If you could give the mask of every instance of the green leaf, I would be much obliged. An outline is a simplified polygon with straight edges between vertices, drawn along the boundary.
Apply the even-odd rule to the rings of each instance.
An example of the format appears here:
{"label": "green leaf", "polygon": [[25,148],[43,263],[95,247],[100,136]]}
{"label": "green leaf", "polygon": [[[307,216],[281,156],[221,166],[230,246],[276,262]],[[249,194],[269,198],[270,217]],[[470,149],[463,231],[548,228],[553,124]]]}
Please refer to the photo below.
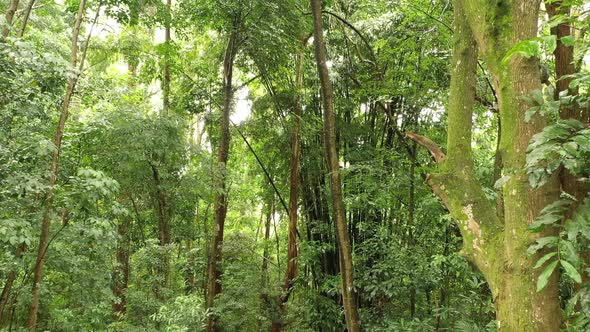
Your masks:
{"label": "green leaf", "polygon": [[534,267],[535,269],[539,268],[547,262],[548,260],[557,255],[557,252],[552,252],[547,254],[537,261],[536,265]]}
{"label": "green leaf", "polygon": [[539,292],[544,289],[548,282],[553,272],[556,268],[559,261],[554,261],[546,267],[544,271],[539,275],[537,282],[537,292]]}
{"label": "green leaf", "polygon": [[502,60],[502,64],[506,64],[514,55],[520,55],[529,58],[540,55],[540,49],[539,42],[534,39],[532,40],[526,40],[519,43],[512,47],[507,53]]}
{"label": "green leaf", "polygon": [[581,276],[574,266],[569,262],[565,260],[561,260],[560,262],[568,276],[577,283],[581,283],[582,279],[581,280]]}
{"label": "green leaf", "polygon": [[563,45],[570,47],[574,46],[575,40],[573,36],[565,36],[560,39]]}
{"label": "green leaf", "polygon": [[527,249],[527,253],[530,255],[534,254],[541,249],[546,247],[550,248],[555,246],[558,242],[559,238],[555,236],[547,236],[549,237],[545,237],[537,239],[536,242]]}

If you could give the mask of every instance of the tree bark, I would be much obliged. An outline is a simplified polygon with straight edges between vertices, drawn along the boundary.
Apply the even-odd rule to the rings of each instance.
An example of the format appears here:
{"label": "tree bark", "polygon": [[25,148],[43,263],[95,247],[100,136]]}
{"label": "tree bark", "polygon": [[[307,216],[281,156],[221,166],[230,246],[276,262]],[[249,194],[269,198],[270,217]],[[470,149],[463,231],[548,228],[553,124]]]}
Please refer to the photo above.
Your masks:
{"label": "tree bark", "polygon": [[[9,272],[6,280],[1,294],[0,295],[0,328],[4,325],[8,313],[10,308],[9,303],[11,293],[14,282],[16,280],[17,274],[17,270],[13,270]],[[18,260],[21,258],[27,249],[27,245],[23,243],[16,249],[15,256]]]}
{"label": "tree bark", "polygon": [[[222,292],[222,287],[221,281],[222,273],[222,250],[225,220],[227,211],[227,207],[226,168],[229,155],[230,142],[231,138],[230,133],[230,114],[232,107],[234,90],[232,85],[234,61],[237,52],[238,26],[238,22],[236,21],[230,34],[228,44],[225,53],[223,65],[223,75],[224,97],[223,111],[220,120],[220,131],[221,135],[217,151],[218,173],[216,179],[215,211],[213,235],[209,256],[208,269],[207,300],[207,308],[213,308],[215,297]],[[213,315],[208,315],[206,332],[220,331],[217,318]]]}
{"label": "tree bark", "polygon": [[327,65],[327,55],[323,36],[322,7],[321,0],[310,0],[313,17],[314,31],[315,57],[320,78],[323,101],[324,138],[330,179],[330,184],[335,225],[339,248],[339,258],[342,286],[342,294],[346,324],[349,332],[357,332],[361,330],[360,319],[356,302],[354,289],[352,253],[346,218],[339,167],[339,161],[336,144],[335,118],[333,100],[333,90],[329,75],[329,69]]}
{"label": "tree bark", "polygon": [[30,0],[28,3],[26,8],[25,8],[23,20],[20,31],[19,32],[19,38],[23,37],[26,30],[33,7],[36,1],[37,0]]}
{"label": "tree bark", "polygon": [[[31,331],[35,331],[37,323],[37,315],[39,307],[39,296],[40,288],[43,276],[45,257],[48,247],[52,213],[54,193],[58,177],[58,169],[61,146],[63,136],[66,122],[69,112],[70,103],[73,96],[78,78],[78,73],[69,79],[61,109],[60,117],[57,126],[53,141],[55,148],[53,153],[49,171],[50,176],[49,178],[47,194],[45,199],[39,244],[36,262],[34,270],[34,275],[32,289],[32,298],[27,327]],[[75,22],[72,39],[71,58],[71,67],[76,70],[78,61],[78,45],[80,30],[84,15],[86,6],[86,0],[81,0]]]}
{"label": "tree bark", "polygon": [[302,96],[304,85],[304,55],[307,38],[301,40],[301,44],[296,63],[295,94],[293,118],[293,126],[291,140],[290,184],[289,213],[288,252],[287,269],[282,293],[278,300],[280,319],[272,321],[271,331],[276,332],[282,331],[283,327],[284,306],[288,300],[295,279],[297,274],[297,261],[298,253],[297,242],[298,204],[299,186],[300,182],[299,165],[301,154],[301,118],[303,113]]}
{"label": "tree bark", "polygon": [[20,0],[11,0],[11,1],[7,10],[5,14],[6,25],[2,30],[1,39],[5,39],[9,35],[12,28],[12,26],[14,15],[18,7],[19,1]]}
{"label": "tree bark", "polygon": [[[565,45],[562,41],[561,38],[572,36],[572,30],[570,22],[563,22],[551,28],[551,33],[556,36],[557,44],[554,53],[556,84],[555,99],[559,98],[559,94],[565,91],[571,96],[578,96],[578,89],[570,89],[569,86],[573,78],[569,77],[577,72],[576,66],[574,62],[574,47]],[[560,179],[562,190],[576,198],[578,201],[571,205],[566,217],[570,217],[590,191],[590,186],[585,184],[563,167],[560,171]],[[590,108],[572,106],[568,107],[562,107],[560,114],[560,119],[574,119],[584,123],[590,123]],[[570,5],[560,0],[552,2],[545,0],[545,6],[550,19],[561,14],[568,18],[571,13]],[[585,264],[590,264],[590,251],[586,250],[580,253],[580,255]],[[576,287],[582,287],[590,282],[590,275],[582,272],[583,282]]]}
{"label": "tree bark", "polygon": [[[448,154],[437,159],[438,165],[436,172],[428,176],[428,182],[458,223],[464,242],[462,253],[482,271],[490,287],[494,298],[499,331],[559,331],[561,319],[558,292],[558,277],[556,272],[541,292],[536,292],[536,284],[540,271],[532,268],[542,253],[531,256],[527,254],[527,248],[534,240],[547,234],[531,233],[528,228],[544,206],[558,198],[559,188],[556,177],[540,189],[530,188],[524,166],[528,144],[532,136],[543,129],[546,121],[540,116],[536,116],[529,122],[524,121],[525,114],[530,106],[521,98],[540,88],[538,60],[515,56],[506,61],[504,57],[514,44],[536,37],[540,0],[521,0],[512,2],[480,0],[454,0],[455,24],[453,66],[448,113]],[[503,187],[504,219],[486,198],[475,176],[471,146],[471,134],[478,47],[485,59],[499,95],[499,107],[502,126],[500,148],[503,164],[503,175],[511,177]],[[430,147],[416,140],[421,144],[434,151]]]}

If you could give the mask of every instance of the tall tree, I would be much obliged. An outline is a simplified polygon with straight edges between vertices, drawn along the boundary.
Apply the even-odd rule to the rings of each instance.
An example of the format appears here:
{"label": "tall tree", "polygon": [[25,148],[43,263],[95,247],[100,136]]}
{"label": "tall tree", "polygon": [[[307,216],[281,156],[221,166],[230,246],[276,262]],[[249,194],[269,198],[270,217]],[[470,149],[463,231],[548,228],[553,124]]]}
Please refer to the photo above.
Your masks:
{"label": "tall tree", "polygon": [[[70,77],[68,81],[64,98],[61,107],[61,112],[53,140],[55,149],[52,155],[49,171],[49,177],[47,193],[44,202],[40,236],[36,261],[34,268],[34,273],[32,289],[32,298],[28,321],[28,329],[35,332],[37,325],[37,318],[39,306],[39,301],[40,289],[43,277],[45,258],[48,249],[50,228],[53,208],[53,200],[55,191],[55,187],[58,179],[58,170],[62,139],[64,134],[65,126],[69,113],[70,104],[78,81],[78,73]],[[81,0],[78,9],[74,25],[71,48],[71,66],[72,70],[77,70],[78,61],[79,39],[80,31],[86,8],[86,0]]]}
{"label": "tall tree", "polygon": [[[542,130],[546,122],[542,115],[535,115],[529,122],[525,121],[525,114],[531,106],[522,99],[541,87],[538,58],[517,55],[506,57],[515,45],[537,36],[540,1],[489,1],[455,0],[453,68],[448,110],[448,132],[446,157],[438,146],[426,138],[410,133],[409,137],[428,148],[438,164],[437,171],[428,177],[428,183],[457,221],[464,240],[463,254],[482,271],[491,289],[495,304],[499,331],[559,331],[561,319],[559,303],[557,273],[547,280],[547,286],[537,292],[537,281],[542,270],[533,268],[544,251],[529,256],[527,249],[534,241],[548,234],[530,232],[528,228],[546,205],[557,199],[559,190],[557,178],[553,177],[539,189],[531,187],[524,167],[528,144],[534,134]],[[473,110],[478,50],[479,49],[493,78],[499,101],[499,109],[502,126],[499,147],[503,162],[503,213],[499,213],[487,199],[474,173],[473,154],[471,147]]]}
{"label": "tall tree", "polygon": [[347,328],[351,332],[357,332],[361,330],[361,324],[355,297],[353,274],[352,251],[346,218],[339,167],[339,160],[336,142],[336,137],[333,90],[329,75],[329,70],[327,62],[327,53],[323,36],[322,5],[321,0],[310,0],[313,17],[315,54],[318,71],[320,79],[323,103],[323,111],[324,141],[329,172],[333,211],[333,215],[339,248],[339,258],[342,286],[342,295]]}
{"label": "tall tree", "polygon": [[300,177],[299,166],[301,154],[301,118],[303,114],[302,97],[304,85],[305,49],[308,38],[302,38],[299,51],[296,57],[295,84],[295,94],[294,98],[291,141],[290,179],[289,216],[288,241],[287,266],[282,294],[279,296],[278,303],[281,319],[272,321],[271,331],[281,331],[283,327],[282,316],[284,310],[284,306],[288,299],[297,275],[297,259],[298,255],[297,238],[298,232],[297,228],[298,218],[298,202],[300,182]]}
{"label": "tall tree", "polygon": [[[222,250],[225,222],[227,211],[227,205],[228,201],[226,180],[227,166],[231,138],[230,131],[230,115],[233,104],[234,89],[233,85],[234,63],[235,57],[238,51],[239,37],[239,31],[241,27],[241,17],[235,16],[232,24],[224,57],[223,66],[223,105],[222,114],[220,118],[220,132],[221,136],[217,148],[217,158],[218,172],[215,185],[216,189],[214,209],[214,220],[213,237],[209,254],[208,271],[207,296],[207,308],[213,308],[215,297],[222,292],[222,288],[221,280],[222,272],[221,266],[222,260]],[[217,317],[210,315],[207,320],[207,324],[206,331],[211,332],[220,330]]]}

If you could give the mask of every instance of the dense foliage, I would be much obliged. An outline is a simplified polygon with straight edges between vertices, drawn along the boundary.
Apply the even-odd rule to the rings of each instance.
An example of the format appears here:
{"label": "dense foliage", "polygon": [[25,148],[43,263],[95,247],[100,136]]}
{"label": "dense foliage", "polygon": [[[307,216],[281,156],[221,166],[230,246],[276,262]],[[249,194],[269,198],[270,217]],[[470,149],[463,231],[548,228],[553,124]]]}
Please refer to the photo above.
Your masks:
{"label": "dense foliage", "polygon": [[[199,331],[207,327],[207,317],[216,317],[224,331],[263,331],[279,320],[284,331],[344,331],[346,327],[340,279],[341,256],[331,201],[330,173],[324,148],[322,89],[314,56],[310,5],[304,0],[175,0],[102,0],[28,1],[0,0],[1,26],[7,32],[0,39],[0,287],[0,330],[101,331]],[[440,0],[324,0],[323,20],[336,117],[336,139],[354,271],[354,293],[364,331],[496,331],[494,298],[485,277],[461,252],[463,241],[458,224],[426,183],[435,165],[429,153],[404,134],[418,131],[444,146],[447,130],[447,108],[451,75],[453,3]],[[546,1],[572,7],[570,13],[549,17],[541,11],[541,36],[518,44],[503,58],[508,63],[513,57],[538,58],[549,76],[543,89],[521,98],[528,104],[527,121],[543,115],[549,119],[547,126],[530,140],[525,169],[531,188],[538,188],[560,176],[572,177],[587,189],[590,176],[590,130],[588,121],[560,118],[560,109],[589,109],[590,75],[589,3],[585,1]],[[528,229],[543,236],[528,244],[529,254],[543,253],[534,267],[540,270],[536,288],[541,291],[558,274],[564,331],[587,331],[590,325],[590,195],[574,196],[563,189],[560,199],[545,207]],[[472,144],[474,171],[489,202],[502,201],[502,188],[518,171],[500,169],[498,145],[500,126],[496,87],[480,60],[476,83]],[[298,188],[297,274],[290,287],[284,287],[289,257],[289,197],[293,134],[298,102],[302,108]],[[212,307],[207,307],[208,272],[220,193],[228,194],[221,262],[223,288]],[[216,150],[225,136],[219,124],[225,107],[228,53],[232,53],[233,77],[230,126],[231,142],[227,165],[220,165]],[[575,48],[576,73],[558,78],[552,54],[559,42]],[[34,276],[42,267],[36,327],[30,321]],[[83,12],[77,62],[72,60],[72,41],[78,10]],[[574,34],[557,40],[550,29],[565,22],[576,27]],[[54,140],[68,97],[67,120],[60,145]],[[47,248],[42,248],[42,222],[47,211],[50,223]],[[561,79],[569,81],[570,92],[555,87]],[[59,157],[53,185],[51,163]],[[7,17],[16,2],[14,17]]]}

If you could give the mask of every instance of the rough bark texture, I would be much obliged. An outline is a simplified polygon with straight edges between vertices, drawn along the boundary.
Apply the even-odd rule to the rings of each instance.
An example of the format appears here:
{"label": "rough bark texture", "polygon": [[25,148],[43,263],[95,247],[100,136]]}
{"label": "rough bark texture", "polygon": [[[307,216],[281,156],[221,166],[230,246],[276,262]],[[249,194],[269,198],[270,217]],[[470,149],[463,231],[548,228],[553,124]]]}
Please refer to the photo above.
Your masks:
{"label": "rough bark texture", "polygon": [[291,140],[290,184],[289,217],[288,248],[288,263],[282,293],[278,300],[279,311],[281,315],[281,319],[272,322],[271,331],[275,332],[282,331],[283,327],[283,323],[282,318],[285,304],[289,297],[295,279],[297,274],[297,259],[298,253],[297,242],[298,202],[299,186],[300,182],[299,169],[299,164],[301,153],[301,120],[303,109],[301,98],[304,85],[304,58],[305,46],[307,42],[307,38],[302,40],[296,62],[295,97],[293,112],[293,124]]}
{"label": "rough bark texture", "polygon": [[[561,92],[567,91],[569,96],[574,96],[578,95],[578,89],[570,89],[569,85],[573,79],[567,76],[577,73],[576,64],[574,62],[574,46],[567,46],[561,42],[562,38],[572,36],[572,29],[569,23],[563,22],[552,28],[551,33],[557,37],[557,45],[554,53],[556,88],[556,99]],[[589,192],[590,186],[580,181],[565,169],[561,169],[560,176],[560,181],[562,190],[575,197],[578,201],[572,205],[566,217],[570,217]],[[590,123],[590,108],[574,107],[563,107],[560,111],[560,119],[574,119],[586,123]],[[562,1],[550,1],[545,0],[545,6],[550,19],[558,15],[564,15],[568,18],[571,12],[571,8]],[[590,252],[587,250],[581,253],[581,257],[586,264],[590,264]],[[590,282],[590,274],[582,273],[583,283],[577,287],[582,287]]]}
{"label": "rough bark texture", "polygon": [[11,1],[7,10],[5,14],[6,25],[2,30],[2,39],[6,38],[10,33],[12,26],[14,15],[18,7],[19,1],[20,0],[11,0]]}
{"label": "rough bark texture", "polygon": [[[219,169],[219,173],[216,178],[216,184],[217,190],[214,209],[215,209],[213,237],[209,254],[208,270],[207,299],[207,307],[212,309],[216,295],[221,294],[222,288],[221,280],[222,272],[221,266],[222,260],[222,250],[224,227],[227,210],[226,165],[228,160],[230,143],[230,114],[232,107],[234,90],[232,85],[234,60],[237,50],[237,26],[234,26],[234,30],[230,34],[229,39],[224,58],[223,69],[224,102],[222,115],[220,121],[220,131],[221,135],[217,150],[217,161]],[[215,331],[221,331],[216,318],[214,315],[209,315],[207,323],[206,331],[210,332]]]}
{"label": "rough bark texture", "polygon": [[320,78],[323,101],[323,116],[324,136],[330,182],[334,219],[339,248],[339,259],[342,283],[342,294],[346,324],[349,332],[357,332],[361,330],[360,318],[354,292],[352,250],[347,226],[345,209],[343,200],[342,187],[339,169],[339,161],[336,144],[335,118],[333,100],[333,91],[328,68],[325,44],[323,36],[322,7],[321,0],[310,0],[313,15],[315,54],[317,66]]}
{"label": "rough bark texture", "polygon": [[[454,0],[455,28],[453,66],[448,114],[448,155],[439,161],[437,172],[430,175],[428,181],[433,190],[441,199],[459,224],[464,241],[462,253],[482,271],[492,291],[495,303],[499,331],[559,331],[561,319],[558,293],[558,275],[554,275],[544,290],[536,293],[536,282],[540,271],[532,268],[540,256],[529,256],[526,251],[529,245],[537,238],[547,234],[531,233],[528,228],[543,207],[558,198],[559,188],[556,177],[540,189],[531,189],[524,168],[527,146],[532,136],[544,128],[545,122],[539,115],[527,123],[523,120],[525,113],[530,106],[523,101],[522,97],[541,87],[537,60],[515,56],[504,62],[504,56],[514,44],[536,37],[540,0],[500,1],[476,0]],[[500,151],[502,159],[503,176],[511,176],[502,189],[503,204],[497,206],[504,211],[498,211],[486,198],[474,175],[471,147],[472,110],[474,99],[477,54],[477,47],[481,50],[498,92],[501,129]]]}
{"label": "rough bark texture", "polygon": [[[58,169],[62,138],[64,133],[65,125],[69,112],[70,103],[75,90],[78,76],[74,75],[69,79],[64,99],[62,104],[60,117],[58,122],[53,141],[55,147],[50,165],[48,187],[47,193],[44,204],[40,238],[34,273],[32,288],[32,297],[27,326],[30,331],[35,331],[37,323],[37,315],[39,307],[39,293],[43,275],[46,251],[48,246],[53,206],[52,206],[55,187],[58,176]],[[72,68],[77,68],[78,60],[78,44],[81,26],[85,12],[86,0],[81,0],[79,6],[72,37],[71,60],[71,64]]]}

